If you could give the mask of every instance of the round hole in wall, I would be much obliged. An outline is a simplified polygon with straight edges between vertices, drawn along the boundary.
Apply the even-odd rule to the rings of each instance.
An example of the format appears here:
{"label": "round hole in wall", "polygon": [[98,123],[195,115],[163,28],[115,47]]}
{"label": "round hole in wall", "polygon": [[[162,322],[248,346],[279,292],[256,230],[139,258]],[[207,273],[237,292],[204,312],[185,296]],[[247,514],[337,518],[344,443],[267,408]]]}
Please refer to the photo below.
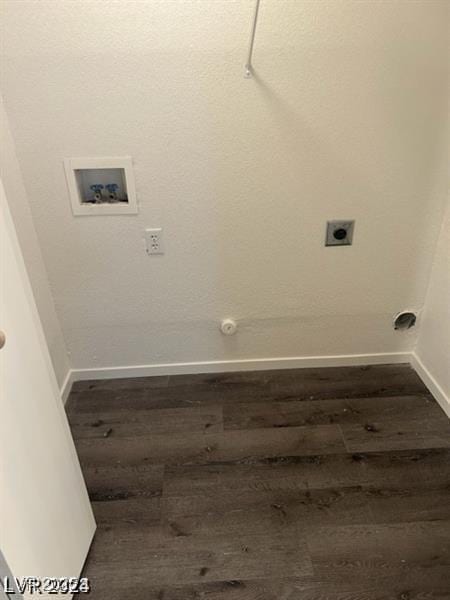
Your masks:
{"label": "round hole in wall", "polygon": [[416,315],[412,312],[402,312],[397,315],[394,320],[394,330],[405,330],[409,329],[415,325],[416,321]]}

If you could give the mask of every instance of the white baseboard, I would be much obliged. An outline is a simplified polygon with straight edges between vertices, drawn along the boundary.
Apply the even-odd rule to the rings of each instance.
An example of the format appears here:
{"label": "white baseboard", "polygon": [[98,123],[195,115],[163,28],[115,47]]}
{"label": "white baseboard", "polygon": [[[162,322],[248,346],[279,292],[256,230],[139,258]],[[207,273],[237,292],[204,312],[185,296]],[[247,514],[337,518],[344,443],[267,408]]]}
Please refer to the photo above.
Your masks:
{"label": "white baseboard", "polygon": [[407,363],[411,365],[446,413],[450,418],[450,399],[422,362],[415,352],[398,352],[394,353],[361,354],[328,356],[265,358],[234,360],[174,363],[96,368],[80,369],[70,369],[61,387],[61,397],[64,403],[67,401],[73,382],[82,380],[169,375],[211,373],[279,369],[334,367]]}
{"label": "white baseboard", "polygon": [[417,373],[431,393],[440,405],[450,419],[450,399],[443,389],[436,380],[418,356],[415,352],[412,352],[410,358],[411,365]]}
{"label": "white baseboard", "polygon": [[73,369],[69,372],[61,389],[61,393],[64,403],[69,395],[72,382],[81,380],[168,375],[191,374],[279,369],[333,367],[371,365],[377,364],[410,363],[410,352],[397,352],[392,353],[361,354],[326,356],[300,357],[263,358],[234,360],[190,362],[96,368],[80,369]]}
{"label": "white baseboard", "polygon": [[174,363],[80,369],[70,369],[61,387],[61,396],[64,403],[67,401],[73,382],[77,381],[95,379],[106,379],[169,375],[211,373],[279,369],[334,367],[407,363],[411,365],[450,418],[450,399],[422,362],[415,352],[397,352],[393,353],[361,354],[328,356],[265,358],[233,360]]}
{"label": "white baseboard", "polygon": [[73,382],[77,379],[74,378],[74,372],[71,368],[67,374],[61,386],[60,391],[61,398],[63,402],[63,404],[66,404],[68,397],[70,393]]}

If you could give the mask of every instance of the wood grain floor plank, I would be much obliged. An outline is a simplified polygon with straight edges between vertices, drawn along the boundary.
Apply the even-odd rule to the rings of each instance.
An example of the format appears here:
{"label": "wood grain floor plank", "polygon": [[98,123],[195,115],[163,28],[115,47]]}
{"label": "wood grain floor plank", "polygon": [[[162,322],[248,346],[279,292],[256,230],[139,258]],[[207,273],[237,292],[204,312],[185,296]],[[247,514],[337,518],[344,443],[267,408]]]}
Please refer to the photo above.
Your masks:
{"label": "wood grain floor plank", "polygon": [[92,501],[92,506],[96,523],[100,526],[105,526],[114,527],[119,525],[140,526],[144,524],[148,526],[159,524],[161,517],[161,498],[156,496],[154,497],[138,496],[124,500],[125,499],[110,499],[107,501]]}
{"label": "wood grain floor plank", "polygon": [[136,583],[152,581],[162,585],[198,583],[236,579],[264,579],[272,577],[301,577],[312,574],[311,563],[305,541],[300,540],[294,535],[281,535],[269,534],[248,536],[244,534],[234,535],[215,536],[212,544],[211,537],[201,537],[168,535],[163,528],[142,525],[138,527],[99,528],[90,553],[90,558],[86,568],[86,577],[94,569],[97,578],[108,578],[110,587],[120,584],[124,571]]}
{"label": "wood grain floor plank", "polygon": [[73,415],[71,419],[71,426],[72,434],[75,439],[90,438],[103,438],[113,435],[115,439],[119,437],[135,437],[156,434],[168,434],[186,432],[196,432],[211,433],[223,431],[223,420],[222,407],[218,404],[210,406],[197,406],[190,408],[143,410],[134,410],[124,409],[106,412],[90,413],[81,413]]}
{"label": "wood grain floor plank", "polygon": [[84,469],[84,475],[95,517],[97,523],[113,525],[123,523],[159,523],[161,516],[160,504],[162,493],[164,467],[160,465],[128,466],[114,465],[101,467],[97,466]]}
{"label": "wood grain floor plank", "polygon": [[136,600],[281,600],[288,600],[287,591],[292,592],[292,586],[285,582],[274,582],[270,580],[233,580],[195,584],[179,586],[175,585],[150,586],[145,583],[137,585],[130,581],[128,585],[124,584],[121,586],[117,585],[112,589],[108,581],[97,578],[97,583],[94,587],[91,594],[96,600],[122,600],[127,597]]}
{"label": "wood grain floor plank", "polygon": [[450,450],[444,448],[422,450],[326,455],[278,457],[256,461],[251,464],[228,465],[219,463],[202,466],[166,466],[164,481],[164,496],[203,495],[210,493],[238,495],[246,493],[256,495],[263,492],[333,488],[358,486],[378,488],[387,487],[407,488],[413,486],[425,488],[435,485],[445,486],[450,484]]}
{"label": "wood grain floor plank", "polygon": [[360,395],[378,395],[413,394],[428,393],[428,391],[412,368],[408,365],[375,365],[371,366],[351,367],[310,368],[244,372],[170,376],[168,387],[173,389],[189,387],[194,388],[214,387],[218,389],[240,387],[247,391],[249,402],[253,391],[269,388],[273,394],[290,393],[306,398],[312,395],[317,398],[353,397]]}
{"label": "wood grain floor plank", "polygon": [[235,402],[288,401],[293,400],[347,398],[367,396],[378,397],[400,395],[412,395],[429,394],[427,390],[414,371],[408,365],[376,365],[378,366],[339,368],[282,370],[278,371],[196,375],[169,377],[168,386],[158,383],[152,384],[149,378],[137,378],[133,388],[129,382],[120,386],[115,379],[110,385],[104,380],[89,382],[81,382],[73,388],[68,402],[69,412],[84,412],[95,413],[125,409],[144,410],[163,408],[178,408],[217,403],[228,404]]}
{"label": "wood grain floor plank", "polygon": [[97,464],[83,469],[83,473],[91,499],[99,501],[106,500],[115,496],[121,497],[150,496],[161,496],[162,492],[164,470],[164,466],[160,464],[130,465],[123,466],[119,464],[110,464],[102,465]]}
{"label": "wood grain floor plank", "polygon": [[449,600],[449,586],[445,574],[437,574],[425,579],[421,575],[408,572],[386,576],[381,574],[376,580],[368,580],[354,578],[346,582],[333,582],[313,576],[311,581],[303,580],[289,583],[290,588],[286,597],[289,600]]}
{"label": "wood grain floor plank", "polygon": [[439,448],[450,448],[450,420],[431,417],[427,419],[402,418],[388,419],[381,417],[369,423],[343,423],[341,427],[348,452],[363,452],[392,450]]}
{"label": "wood grain floor plank", "polygon": [[431,581],[424,581],[418,577],[409,575],[402,578],[397,577],[383,578],[376,582],[353,581],[347,584],[343,583],[333,584],[313,578],[309,581],[304,579],[290,580],[235,580],[178,586],[174,585],[163,586],[135,585],[131,582],[127,585],[110,589],[108,594],[108,581],[101,581],[99,586],[93,589],[95,600],[121,600],[126,597],[135,600],[449,600],[448,582],[435,578]]}
{"label": "wood grain floor plank", "polygon": [[345,448],[339,427],[335,425],[293,428],[281,430],[264,430],[232,431],[224,433],[207,434],[189,433],[183,434],[143,436],[132,438],[114,438],[113,434],[106,438],[84,438],[77,441],[78,453],[83,466],[153,463],[160,464],[205,464],[217,461],[231,462],[250,461],[259,456],[268,457],[291,455],[297,456],[315,454],[320,451],[326,453],[344,452]]}
{"label": "wood grain floor plank", "polygon": [[381,523],[398,523],[422,520],[425,521],[450,520],[449,485],[444,486],[400,488],[396,487],[349,487],[306,490],[260,491],[256,494],[242,492],[238,493],[229,492],[163,497],[161,505],[162,516],[169,522],[176,522],[185,534],[194,535],[199,531],[208,530],[212,532],[229,522],[230,529],[266,527],[296,524],[298,529],[305,529],[319,525]]}
{"label": "wood grain floor plank", "polygon": [[104,390],[109,391],[128,390],[133,391],[142,389],[157,388],[163,388],[168,386],[169,376],[165,375],[161,376],[138,377],[89,380],[77,381],[73,383],[72,391],[76,392],[83,391],[93,391]]}
{"label": "wood grain floor plank", "polygon": [[81,382],[70,395],[68,414],[99,527],[83,573],[92,580],[91,600],[269,600],[450,600],[450,437],[449,422],[411,368],[405,365],[383,365],[372,367],[305,369]]}
{"label": "wood grain floor plank", "polygon": [[236,430],[250,428],[292,427],[333,423],[341,425],[348,450],[354,452],[440,447],[450,447],[450,421],[434,399],[429,396],[415,396],[347,399],[258,403],[237,403],[224,406],[224,429]]}
{"label": "wood grain floor plank", "polygon": [[[69,400],[70,414],[79,413],[98,414],[104,412],[111,412],[127,410],[133,410],[144,411],[156,409],[169,409],[199,407],[215,404],[221,405],[225,402],[235,402],[246,398],[246,391],[235,388],[218,388],[206,386],[201,388],[186,386],[175,390],[162,388],[129,390],[103,390],[71,392]],[[270,398],[270,390],[262,390],[263,398]]]}
{"label": "wood grain floor plank", "polygon": [[308,545],[315,575],[325,577],[330,581],[343,581],[350,582],[353,578],[371,580],[396,573],[400,576],[410,572],[415,574],[422,573],[423,577],[435,576],[439,578],[450,571],[450,521],[427,522],[423,522],[329,527],[321,527],[307,536]]}
{"label": "wood grain floor plank", "polygon": [[450,521],[450,504],[449,500],[450,490],[450,484],[423,486],[370,488],[364,491],[375,523],[397,523],[421,521]]}
{"label": "wood grain floor plank", "polygon": [[295,373],[291,373],[290,378],[280,375],[280,377],[272,382],[272,389],[274,396],[277,400],[301,398],[302,399],[323,399],[348,398],[368,396],[374,397],[427,394],[428,390],[414,371],[409,365],[375,365],[371,366],[329,368],[323,369],[308,369],[308,373],[302,374],[300,369]]}
{"label": "wood grain floor plank", "polygon": [[373,523],[373,517],[370,507],[370,493],[359,488],[341,488],[337,489],[279,491],[254,494],[240,494],[235,497],[231,494],[212,494],[200,496],[186,496],[163,498],[162,505],[162,517],[168,527],[174,526],[185,535],[214,536],[227,531],[236,533],[243,532],[254,533],[268,531],[281,532],[296,531],[300,532],[317,525],[330,525],[362,523]]}
{"label": "wood grain floor plank", "polygon": [[401,396],[374,398],[369,397],[365,398],[323,400],[279,402],[235,403],[224,406],[224,429],[247,429],[281,427],[293,427],[334,423],[364,425],[379,421],[401,420],[408,412],[408,420],[436,420],[444,425],[448,425],[448,419],[440,407],[432,397],[428,395],[418,396]]}

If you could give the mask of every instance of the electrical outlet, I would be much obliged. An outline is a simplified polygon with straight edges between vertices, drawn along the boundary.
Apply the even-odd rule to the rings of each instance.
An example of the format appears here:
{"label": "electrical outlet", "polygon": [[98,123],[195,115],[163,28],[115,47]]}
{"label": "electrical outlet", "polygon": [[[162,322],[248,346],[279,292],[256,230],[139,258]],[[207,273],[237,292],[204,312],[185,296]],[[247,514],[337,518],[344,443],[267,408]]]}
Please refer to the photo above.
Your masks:
{"label": "electrical outlet", "polygon": [[345,246],[352,245],[354,227],[355,221],[351,220],[338,220],[334,221],[328,221],[327,224],[325,246]]}
{"label": "electrical outlet", "polygon": [[146,250],[149,255],[159,255],[164,254],[164,251],[162,235],[162,228],[155,228],[151,229],[146,229],[145,232]]}

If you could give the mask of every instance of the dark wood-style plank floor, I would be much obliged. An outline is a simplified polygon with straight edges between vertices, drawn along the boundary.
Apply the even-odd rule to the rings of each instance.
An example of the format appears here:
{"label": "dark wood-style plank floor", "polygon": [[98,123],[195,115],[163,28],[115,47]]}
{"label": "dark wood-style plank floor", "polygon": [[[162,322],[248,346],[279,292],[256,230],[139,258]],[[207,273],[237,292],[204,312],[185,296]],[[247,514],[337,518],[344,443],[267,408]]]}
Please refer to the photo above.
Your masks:
{"label": "dark wood-style plank floor", "polygon": [[450,599],[450,422],[409,365],[290,370],[78,382],[74,385],[68,405],[69,420],[99,526],[83,573],[91,582],[93,600],[407,600]]}

